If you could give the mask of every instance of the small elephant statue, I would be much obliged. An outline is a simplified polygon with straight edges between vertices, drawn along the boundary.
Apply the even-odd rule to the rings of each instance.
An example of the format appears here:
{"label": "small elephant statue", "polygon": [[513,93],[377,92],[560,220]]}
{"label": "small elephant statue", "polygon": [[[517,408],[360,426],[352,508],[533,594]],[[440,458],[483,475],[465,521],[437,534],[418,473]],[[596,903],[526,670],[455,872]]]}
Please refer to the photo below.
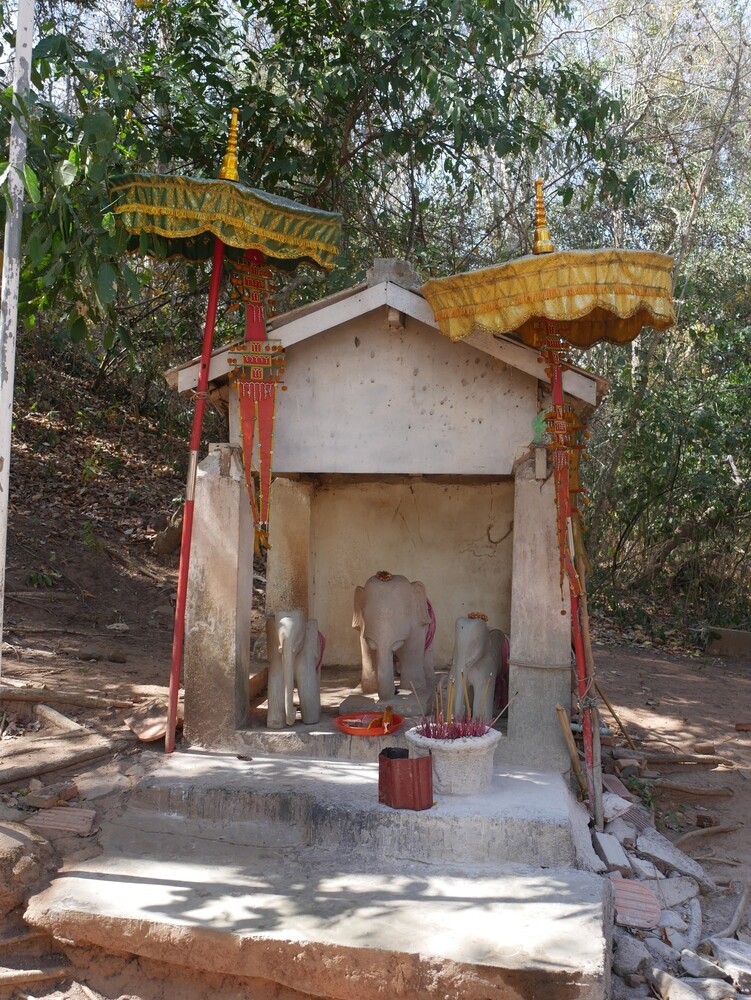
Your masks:
{"label": "small elephant statue", "polygon": [[[474,719],[493,719],[497,681],[504,668],[504,649],[507,657],[508,639],[501,630],[488,628],[486,615],[475,612],[466,617],[460,617],[456,620],[454,653],[448,682],[453,691],[452,711],[455,718],[469,715]],[[471,702],[466,705],[467,697]]]}
{"label": "small elephant statue", "polygon": [[299,698],[302,722],[307,725],[318,723],[320,719],[320,669],[323,653],[324,641],[315,620],[306,620],[303,610],[297,609],[286,611],[278,611],[267,616],[266,627],[267,652],[269,660],[267,729],[280,729],[294,724],[296,715],[293,699],[293,689],[297,688]]}
{"label": "small elephant statue", "polygon": [[367,580],[365,586],[355,587],[353,627],[360,630],[362,666],[361,686],[364,695],[377,691],[381,700],[393,699],[395,692],[395,659],[398,663],[402,687],[432,694],[434,683],[433,657],[430,647],[435,627],[435,622],[422,581],[410,582],[406,577],[382,571]]}

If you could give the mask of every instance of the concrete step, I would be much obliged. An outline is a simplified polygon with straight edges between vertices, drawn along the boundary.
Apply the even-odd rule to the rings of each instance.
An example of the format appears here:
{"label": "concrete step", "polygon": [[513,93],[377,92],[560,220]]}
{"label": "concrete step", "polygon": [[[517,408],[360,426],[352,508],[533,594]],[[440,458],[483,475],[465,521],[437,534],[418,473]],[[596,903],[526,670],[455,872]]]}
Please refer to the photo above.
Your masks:
{"label": "concrete step", "polygon": [[[493,843],[504,844],[504,825],[527,821],[527,839],[546,842],[545,817],[554,829],[565,825],[558,810],[547,811],[556,783],[546,776],[497,776],[498,795],[487,800],[449,799],[422,813],[398,812],[377,804],[377,768],[344,762],[266,759],[247,762],[212,754],[177,754],[137,789],[123,814],[103,827],[103,854],[60,874],[47,890],[30,899],[27,922],[74,943],[142,956],[197,970],[270,981],[311,996],[350,1000],[395,997],[426,1000],[458,995],[464,1000],[603,1000],[607,996],[609,939],[612,922],[610,881],[550,858],[548,867],[514,864],[499,859]],[[491,841],[482,850],[476,827]]]}
{"label": "concrete step", "polygon": [[143,828],[152,828],[154,815],[159,825],[171,816],[185,832],[184,822],[190,822],[198,837],[210,836],[249,846],[283,845],[342,852],[371,859],[403,859],[435,864],[456,862],[458,837],[463,863],[492,866],[505,862],[549,866],[576,866],[580,853],[591,850],[584,812],[573,800],[560,774],[497,771],[491,790],[484,796],[438,796],[434,807],[424,812],[396,810],[378,803],[378,764],[271,757],[242,761],[233,756],[192,752],[173,756],[169,765],[143,780],[130,799],[130,810],[138,810]]}
{"label": "concrete step", "polygon": [[399,984],[389,995],[428,1000],[441,996],[460,996],[465,1000],[565,997],[604,1000],[610,903],[608,880],[575,870],[507,866],[490,875],[465,864],[435,867],[409,861],[367,866],[363,859],[290,847],[272,848],[247,847],[168,832],[160,836],[130,824],[128,812],[111,832],[107,853],[57,878],[50,888],[30,900],[26,920],[74,942],[143,956],[198,970],[270,980],[311,995],[346,1000],[367,1000],[384,994],[384,979]]}

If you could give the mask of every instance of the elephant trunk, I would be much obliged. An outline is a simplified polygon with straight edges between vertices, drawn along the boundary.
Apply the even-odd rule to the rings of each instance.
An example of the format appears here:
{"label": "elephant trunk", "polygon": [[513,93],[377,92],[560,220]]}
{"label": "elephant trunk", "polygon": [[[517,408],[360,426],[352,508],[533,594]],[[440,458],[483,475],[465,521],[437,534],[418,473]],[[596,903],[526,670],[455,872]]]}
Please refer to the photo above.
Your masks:
{"label": "elephant trunk", "polygon": [[284,691],[284,707],[286,726],[294,725],[296,714],[293,701],[293,692],[295,684],[295,673],[296,655],[293,642],[289,636],[282,640],[282,671]]}
{"label": "elephant trunk", "polygon": [[395,692],[394,663],[394,655],[392,651],[390,642],[378,647],[377,675],[379,700],[384,700],[393,699]]}

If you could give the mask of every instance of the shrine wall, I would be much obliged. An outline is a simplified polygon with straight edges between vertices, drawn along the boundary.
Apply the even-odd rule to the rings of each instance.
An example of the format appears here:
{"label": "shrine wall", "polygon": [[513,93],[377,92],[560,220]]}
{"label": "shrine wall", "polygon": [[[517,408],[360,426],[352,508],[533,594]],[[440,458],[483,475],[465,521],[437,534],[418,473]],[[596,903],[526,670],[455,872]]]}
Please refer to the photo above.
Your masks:
{"label": "shrine wall", "polygon": [[309,510],[308,594],[307,611],[327,638],[324,664],[359,664],[360,652],[358,632],[352,628],[354,588],[381,569],[423,582],[436,615],[437,627],[433,647],[436,666],[446,666],[452,658],[455,619],[472,611],[486,612],[490,625],[508,632],[510,620],[514,485],[512,480],[458,483],[408,477],[378,480],[325,476],[312,487],[308,476],[298,480],[277,479],[272,490],[271,541],[268,568],[268,610],[272,610],[277,596],[288,590],[289,559],[275,548],[277,532],[294,531],[303,511]]}
{"label": "shrine wall", "polygon": [[529,444],[538,407],[537,379],[465,343],[453,343],[433,329],[407,317],[403,328],[389,329],[386,309],[355,319],[288,348],[285,360],[284,391],[278,392],[273,461],[274,473],[442,474],[447,475],[510,475],[517,448]]}

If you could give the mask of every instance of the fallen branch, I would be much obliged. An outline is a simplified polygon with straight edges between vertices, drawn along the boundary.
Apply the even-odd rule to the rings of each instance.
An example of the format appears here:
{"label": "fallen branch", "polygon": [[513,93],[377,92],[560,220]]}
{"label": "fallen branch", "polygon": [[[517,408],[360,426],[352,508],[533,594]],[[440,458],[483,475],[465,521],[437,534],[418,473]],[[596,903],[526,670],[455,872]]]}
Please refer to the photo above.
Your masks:
{"label": "fallen branch", "polygon": [[679,848],[685,851],[685,846],[714,835],[719,835],[734,832],[741,828],[742,824],[737,824],[729,825],[721,825],[690,831],[682,835],[673,842],[674,846]]}
{"label": "fallen branch", "polygon": [[658,754],[642,755],[648,764],[698,764],[736,766],[735,761],[730,758],[718,756],[684,754],[680,755]]}
{"label": "fallen branch", "polygon": [[[0,773],[0,786],[15,784],[22,780],[70,768],[121,752],[134,746],[134,740],[130,738],[122,738],[112,741],[106,741],[94,735],[86,736],[76,733],[64,733],[50,739],[43,749],[50,755],[36,763],[13,764],[4,759],[3,769]],[[80,741],[89,741],[89,745],[78,749],[74,745]]]}
{"label": "fallen branch", "polygon": [[86,695],[65,692],[44,688],[13,687],[6,685],[0,685],[0,700],[36,703],[44,703],[51,701],[61,704],[68,704],[81,707],[104,708],[133,708],[133,701],[110,698],[105,699]]}
{"label": "fallen branch", "polygon": [[104,550],[111,558],[136,574],[145,576],[159,583],[165,583],[165,574],[160,575],[150,570],[143,565],[137,564],[112,547],[108,546],[104,546]]}
{"label": "fallen branch", "polygon": [[727,938],[733,937],[741,925],[750,901],[751,901],[751,882],[746,882],[743,889],[740,899],[730,923],[726,928],[713,934],[712,937]]}
{"label": "fallen branch", "polygon": [[733,789],[728,786],[720,786],[712,788],[707,788],[695,786],[678,784],[661,781],[656,781],[652,783],[652,787],[665,791],[705,797],[731,797],[735,794]]}
{"label": "fallen branch", "polygon": [[721,864],[738,867],[741,866],[741,862],[733,859],[721,858],[717,858],[712,852],[711,854],[699,856],[694,856],[694,860],[702,862],[706,861],[710,861],[717,864]]}
{"label": "fallen branch", "polygon": [[636,751],[636,746],[627,731],[623,723],[597,681],[595,681],[595,688],[598,694],[608,709],[612,716],[631,750]]}
{"label": "fallen branch", "polygon": [[35,717],[47,723],[57,730],[65,732],[86,731],[83,726],[68,717],[44,704],[39,703],[35,705],[34,712]]}

